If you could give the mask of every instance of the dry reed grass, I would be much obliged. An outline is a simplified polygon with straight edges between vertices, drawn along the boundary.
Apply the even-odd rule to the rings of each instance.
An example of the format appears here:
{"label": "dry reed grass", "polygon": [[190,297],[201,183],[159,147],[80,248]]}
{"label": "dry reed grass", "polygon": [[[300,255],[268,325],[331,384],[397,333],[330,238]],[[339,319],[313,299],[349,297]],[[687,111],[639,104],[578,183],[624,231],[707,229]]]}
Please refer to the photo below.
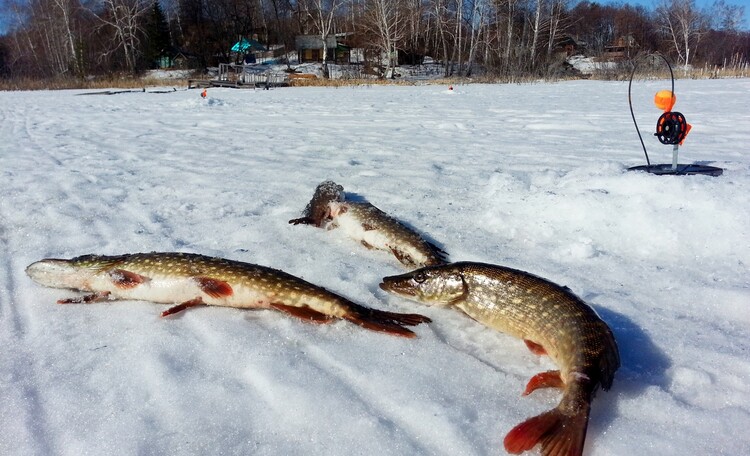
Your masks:
{"label": "dry reed grass", "polygon": [[[616,71],[596,73],[579,77],[569,75],[546,77],[527,75],[486,75],[468,78],[464,77],[454,77],[424,80],[418,79],[329,79],[306,77],[303,74],[289,80],[289,85],[293,87],[336,87],[389,85],[404,86],[427,85],[459,85],[480,83],[487,84],[512,83],[533,83],[543,81],[556,81],[572,79],[616,80],[625,81],[630,78],[630,70],[624,68]],[[15,79],[0,79],[0,91],[37,90],[88,89],[132,89],[169,86],[188,86],[188,79],[169,79],[141,78],[129,76],[111,76],[106,78],[84,79],[65,78],[45,79],[19,78]],[[687,71],[681,68],[674,68],[674,76],[678,79],[714,79],[750,77],[750,64],[727,67],[708,66],[700,68],[694,68]],[[669,78],[669,71],[664,67],[639,69],[635,76],[636,79],[656,79]]]}
{"label": "dry reed grass", "polygon": [[163,86],[188,86],[188,79],[170,79],[140,78],[129,76],[118,76],[116,77],[98,78],[89,80],[69,78],[39,79],[26,78],[6,79],[0,79],[0,91],[52,90],[79,89],[132,89]]}

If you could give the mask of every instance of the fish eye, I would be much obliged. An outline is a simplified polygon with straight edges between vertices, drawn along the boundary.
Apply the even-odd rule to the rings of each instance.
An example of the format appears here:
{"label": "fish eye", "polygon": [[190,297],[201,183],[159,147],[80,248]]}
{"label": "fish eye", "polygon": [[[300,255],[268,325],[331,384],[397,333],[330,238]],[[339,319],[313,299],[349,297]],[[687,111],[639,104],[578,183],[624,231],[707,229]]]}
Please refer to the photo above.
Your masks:
{"label": "fish eye", "polygon": [[417,283],[422,283],[426,280],[426,276],[424,273],[420,272],[420,273],[415,274],[413,278]]}

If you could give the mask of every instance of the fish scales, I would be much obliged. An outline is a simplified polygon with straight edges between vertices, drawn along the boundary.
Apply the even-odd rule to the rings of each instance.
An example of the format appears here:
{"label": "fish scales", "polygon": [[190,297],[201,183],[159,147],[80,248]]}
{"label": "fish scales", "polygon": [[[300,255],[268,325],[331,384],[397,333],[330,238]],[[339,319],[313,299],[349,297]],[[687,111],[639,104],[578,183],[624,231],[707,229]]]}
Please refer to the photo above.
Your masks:
{"label": "fish scales", "polygon": [[330,181],[325,181],[317,187],[301,218],[289,220],[290,224],[307,224],[326,229],[338,228],[351,238],[358,241],[368,248],[391,252],[402,264],[412,268],[446,263],[446,253],[412,229],[368,202],[360,201],[347,201],[342,186]]}
{"label": "fish scales", "polygon": [[479,263],[463,262],[419,269],[410,273],[384,278],[381,286],[384,290],[418,301],[440,305],[454,306],[485,325],[523,339],[534,353],[549,355],[560,370],[537,374],[529,381],[524,395],[538,388],[551,387],[563,388],[563,396],[557,408],[538,416],[530,418],[510,431],[505,440],[506,451],[517,454],[530,449],[540,442],[543,456],[581,455],[584,444],[591,402],[598,387],[607,390],[611,387],[615,372],[620,364],[618,348],[612,332],[593,310],[567,288],[526,272],[500,266]]}
{"label": "fish scales", "polygon": [[273,308],[312,322],[324,323],[336,318],[346,319],[366,328],[407,337],[414,337],[414,333],[405,327],[430,321],[422,315],[386,312],[362,306],[327,290],[283,271],[253,264],[195,254],[171,252],[154,252],[111,256],[85,255],[68,260],[46,259],[32,264],[25,271],[38,284],[59,288],[65,288],[95,293],[84,297],[61,300],[60,303],[74,303],[110,300],[141,300],[162,303],[180,304],[162,313],[166,316],[197,305],[209,305],[242,308]]}
{"label": "fish scales", "polygon": [[[508,268],[490,267],[479,265],[469,265],[463,270],[469,292],[463,301],[455,305],[481,323],[522,339],[531,341],[543,346],[552,359],[565,369],[581,373],[591,369],[612,347],[614,340],[608,327],[591,308],[570,291],[542,278]],[[610,368],[596,373],[601,375],[602,385],[608,388],[611,384],[614,372]],[[577,350],[572,345],[574,341],[580,345]]]}
{"label": "fish scales", "polygon": [[[194,277],[208,276],[233,283],[233,295],[241,293],[244,289],[251,290],[272,291],[285,297],[302,296],[321,297],[320,288],[282,271],[252,264],[193,254],[167,252],[169,253],[146,253],[115,256],[111,257],[94,255],[88,255],[72,259],[70,264],[83,268],[105,272],[114,268],[127,271],[148,277],[150,282],[174,281],[178,279],[190,280]],[[235,307],[259,307],[257,302],[239,300],[233,301],[208,296],[203,299],[207,304],[220,306],[225,305]],[[129,294],[137,294],[137,291],[125,289],[116,293],[126,299]],[[174,302],[169,297],[165,302]]]}

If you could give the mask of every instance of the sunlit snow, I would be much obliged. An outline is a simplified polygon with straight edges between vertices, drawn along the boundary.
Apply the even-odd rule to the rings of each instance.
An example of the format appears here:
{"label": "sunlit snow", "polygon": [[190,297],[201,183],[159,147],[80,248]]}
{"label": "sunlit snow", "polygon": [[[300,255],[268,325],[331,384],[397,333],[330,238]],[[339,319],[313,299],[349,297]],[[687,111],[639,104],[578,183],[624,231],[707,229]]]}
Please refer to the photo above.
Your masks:
{"label": "sunlit snow", "polygon": [[[750,79],[676,81],[677,106],[693,128],[680,152],[680,163],[698,162],[724,168],[723,176],[660,177],[626,170],[646,163],[628,111],[626,82],[582,81],[512,85],[322,88],[281,88],[267,91],[211,89],[203,100],[198,90],[92,96],[79,91],[0,92],[0,455],[199,454],[262,455],[503,455],[502,437],[515,425],[558,404],[559,392],[547,390],[520,397],[528,378],[554,365],[530,353],[523,342],[484,327],[452,309],[424,307],[379,290],[380,278],[405,271],[389,253],[366,249],[340,232],[287,224],[301,213],[317,185],[328,178],[424,234],[458,260],[482,261],[521,269],[567,286],[589,303],[613,329],[623,361],[610,392],[599,392],[594,401],[585,450],[586,455],[741,455],[750,450]],[[166,319],[158,315],[169,306],[134,302],[57,305],[55,301],[76,292],[39,287],[24,274],[24,267],[43,258],[152,251],[195,252],[279,268],[372,308],[428,314],[435,322],[414,328],[419,338],[409,340],[371,332],[347,322],[313,326],[275,311],[200,307]],[[670,163],[671,147],[659,144],[652,133],[660,112],[652,104],[654,92],[669,88],[669,81],[636,81],[632,100],[653,163]]]}

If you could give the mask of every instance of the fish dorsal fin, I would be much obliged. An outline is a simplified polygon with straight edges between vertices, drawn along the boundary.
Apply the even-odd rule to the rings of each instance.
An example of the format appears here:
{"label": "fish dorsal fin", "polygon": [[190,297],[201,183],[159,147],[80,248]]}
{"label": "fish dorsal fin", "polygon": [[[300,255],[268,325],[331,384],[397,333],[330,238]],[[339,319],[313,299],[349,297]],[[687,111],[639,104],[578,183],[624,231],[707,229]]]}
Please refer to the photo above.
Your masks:
{"label": "fish dorsal fin", "polygon": [[230,284],[225,281],[220,280],[208,277],[195,277],[194,279],[198,284],[201,290],[209,296],[217,299],[233,295],[233,290]]}
{"label": "fish dorsal fin", "polygon": [[305,306],[301,307],[287,305],[280,303],[271,303],[270,307],[286,313],[290,315],[304,320],[309,322],[318,323],[327,323],[334,318]]}
{"label": "fish dorsal fin", "polygon": [[129,271],[122,269],[114,269],[107,272],[115,286],[122,289],[126,289],[135,287],[150,280],[148,277]]}

